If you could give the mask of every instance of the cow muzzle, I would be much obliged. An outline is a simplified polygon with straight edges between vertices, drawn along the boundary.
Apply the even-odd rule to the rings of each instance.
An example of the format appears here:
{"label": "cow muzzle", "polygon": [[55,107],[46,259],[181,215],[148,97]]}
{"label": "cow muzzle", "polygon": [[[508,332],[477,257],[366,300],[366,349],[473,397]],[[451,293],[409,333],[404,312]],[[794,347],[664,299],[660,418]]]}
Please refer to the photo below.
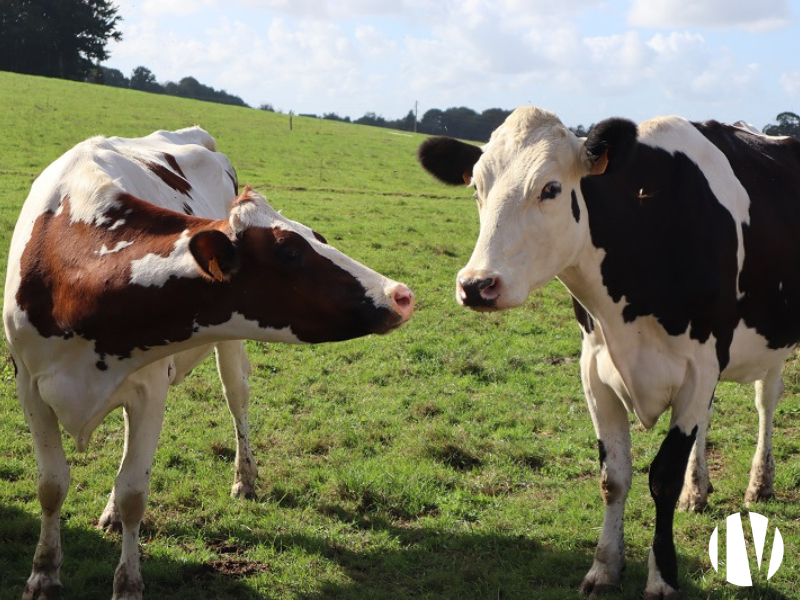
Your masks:
{"label": "cow muzzle", "polygon": [[457,279],[456,297],[459,303],[474,310],[482,311],[498,310],[497,304],[502,292],[502,281],[498,275],[484,272],[462,272]]}
{"label": "cow muzzle", "polygon": [[388,333],[398,328],[410,319],[413,313],[415,305],[415,297],[412,291],[404,284],[394,282],[385,289],[386,299],[391,316],[388,319],[375,333],[383,334]]}
{"label": "cow muzzle", "polygon": [[388,290],[388,294],[391,300],[391,306],[393,310],[401,319],[401,324],[406,322],[413,314],[415,303],[415,298],[413,293],[408,287],[401,283],[397,283]]}

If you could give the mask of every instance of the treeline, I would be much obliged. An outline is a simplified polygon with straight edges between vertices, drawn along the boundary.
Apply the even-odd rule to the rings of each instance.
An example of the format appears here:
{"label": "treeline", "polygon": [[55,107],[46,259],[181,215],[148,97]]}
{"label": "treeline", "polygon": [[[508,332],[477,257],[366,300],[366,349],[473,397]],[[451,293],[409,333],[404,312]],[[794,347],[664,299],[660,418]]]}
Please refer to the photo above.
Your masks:
{"label": "treeline", "polygon": [[[487,141],[492,133],[513,111],[496,108],[491,108],[479,113],[467,107],[453,107],[443,110],[434,108],[425,112],[421,119],[417,120],[415,113],[411,111],[403,118],[395,120],[388,120],[370,111],[362,117],[353,121],[348,117],[341,118],[335,113],[328,113],[320,117],[316,115],[300,115],[386,128],[432,135],[442,135],[474,141]],[[584,136],[589,132],[582,125],[572,129],[577,135]]]}
{"label": "treeline", "polygon": [[[441,135],[482,142],[488,141],[491,134],[507,117],[513,111],[496,108],[486,110],[480,113],[466,107],[455,107],[444,110],[430,108],[418,122],[412,110],[405,117],[397,120],[388,120],[372,112],[368,112],[362,117],[353,121],[349,117],[341,118],[335,113],[328,113],[320,117],[316,115],[301,115],[386,128],[432,135]],[[767,124],[762,130],[764,134],[775,136],[790,136],[800,140],[800,116],[789,111],[777,114],[776,123]],[[586,137],[595,124],[585,127],[581,125],[568,128],[579,137]]]}
{"label": "treeline", "polygon": [[94,77],[89,79],[96,83],[148,92],[232,105],[247,107],[248,105],[239,97],[203,84],[191,76],[182,78],[178,83],[168,82],[162,85],[156,80],[156,76],[146,67],[138,66],[132,73],[130,78],[126,78],[120,70],[101,67],[95,71]]}

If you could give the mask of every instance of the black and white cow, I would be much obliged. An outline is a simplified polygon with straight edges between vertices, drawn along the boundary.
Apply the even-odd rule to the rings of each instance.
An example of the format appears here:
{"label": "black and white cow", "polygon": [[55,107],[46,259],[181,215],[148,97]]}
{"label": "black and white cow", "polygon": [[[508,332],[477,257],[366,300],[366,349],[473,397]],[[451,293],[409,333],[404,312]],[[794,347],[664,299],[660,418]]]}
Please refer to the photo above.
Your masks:
{"label": "black and white cow", "polygon": [[631,480],[630,436],[627,412],[633,412],[647,429],[671,407],[671,428],[650,468],[649,482],[656,509],[655,534],[650,556],[645,598],[672,598],[678,588],[676,555],[672,530],[675,505],[704,506],[709,485],[704,457],[710,402],[718,381],[755,382],[760,433],[746,497],[747,501],[773,496],[774,467],[771,448],[773,414],[783,387],[780,376],[783,361],[800,341],[800,143],[790,138],[769,137],[716,122],[695,123],[676,117],[654,119],[638,125],[623,119],[609,119],[598,124],[586,139],[575,137],[552,112],[526,106],[515,111],[482,148],[445,138],[430,138],[418,150],[422,166],[445,183],[473,185],[480,213],[480,233],[473,255],[457,279],[457,300],[475,310],[501,310],[521,305],[532,291],[557,277],[571,292],[583,335],[581,378],[598,439],[605,516],[594,562],[580,589],[586,595],[617,587],[624,562],[623,511]]}

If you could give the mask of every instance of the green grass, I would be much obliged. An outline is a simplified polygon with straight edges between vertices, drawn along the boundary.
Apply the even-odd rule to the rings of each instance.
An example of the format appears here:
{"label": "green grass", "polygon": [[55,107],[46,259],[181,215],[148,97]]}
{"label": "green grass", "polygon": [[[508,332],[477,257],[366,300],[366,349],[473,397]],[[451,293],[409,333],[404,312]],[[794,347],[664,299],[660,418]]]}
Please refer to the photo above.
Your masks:
{"label": "green grass", "polygon": [[[231,500],[233,433],[212,363],[205,363],[171,394],[153,470],[151,492],[141,539],[146,598],[503,598],[572,599],[591,561],[602,518],[595,439],[579,382],[580,339],[567,294],[558,283],[549,284],[518,311],[486,316],[463,310],[453,300],[455,272],[468,261],[477,232],[477,213],[468,191],[441,187],[421,172],[413,157],[422,136],[404,137],[386,130],[295,117],[289,132],[287,116],[101,87],[0,73],[0,276],[3,280],[10,233],[33,178],[48,164],[81,139],[98,134],[135,136],[199,123],[211,133],[239,171],[240,182],[253,184],[289,217],[313,226],[344,252],[415,289],[420,307],[411,322],[397,333],[331,345],[299,347],[248,343],[252,362],[252,430],[259,476],[256,501]],[[787,548],[778,574],[750,591],[739,591],[712,570],[706,552],[711,530],[741,506],[756,434],[750,387],[720,385],[712,430],[710,461],[715,492],[704,515],[679,514],[675,520],[682,588],[687,598],[800,598],[800,434],[800,367],[792,360],[786,371],[787,393],[776,418],[777,500],[756,509],[780,528]],[[108,598],[120,542],[93,529],[112,485],[122,448],[122,418],[117,411],[101,425],[85,455],[66,439],[73,481],[63,511],[64,564],[61,572],[67,598]],[[14,394],[13,371],[2,345],[0,387],[0,598],[18,598],[30,570],[39,524],[32,445]],[[647,469],[667,429],[664,418],[651,433],[633,428],[634,481],[627,507],[628,564],[619,598],[637,598],[645,586],[654,512],[647,485]]]}

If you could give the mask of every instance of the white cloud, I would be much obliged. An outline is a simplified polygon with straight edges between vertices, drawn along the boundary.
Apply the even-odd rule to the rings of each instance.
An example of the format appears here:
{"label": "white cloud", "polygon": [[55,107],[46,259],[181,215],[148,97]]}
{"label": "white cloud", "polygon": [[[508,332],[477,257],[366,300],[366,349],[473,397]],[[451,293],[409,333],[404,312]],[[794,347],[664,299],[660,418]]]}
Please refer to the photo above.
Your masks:
{"label": "white cloud", "polygon": [[800,70],[797,70],[782,74],[780,82],[785,92],[791,97],[795,97],[800,95]]}
{"label": "white cloud", "polygon": [[788,26],[791,20],[788,0],[633,0],[633,4],[628,14],[628,21],[632,26],[662,29],[691,27],[739,29],[754,32],[774,30]]}
{"label": "white cloud", "polygon": [[[419,99],[421,110],[461,105],[479,110],[491,107],[512,108],[524,103],[537,103],[560,112],[563,106],[595,110],[610,105],[616,114],[656,114],[665,110],[682,113],[708,110],[708,116],[718,116],[717,107],[737,105],[736,116],[757,120],[748,105],[762,105],[763,77],[779,88],[780,71],[770,74],[764,58],[742,48],[767,44],[778,36],[748,36],[708,29],[671,31],[666,21],[659,23],[660,32],[648,35],[623,22],[627,8],[652,22],[666,11],[685,10],[681,18],[701,25],[714,6],[729,22],[743,24],[748,14],[742,0],[727,0],[722,10],[716,0],[699,0],[700,10],[692,12],[687,0],[595,0],[554,3],[548,0],[136,0],[120,0],[124,42],[112,45],[109,66],[129,72],[138,64],[149,67],[161,83],[191,75],[208,85],[236,94],[252,105],[268,103],[283,111],[333,113],[356,118],[372,110],[389,118],[400,118]],[[786,2],[769,0],[758,8],[762,23],[782,17]],[[800,72],[789,67],[781,82],[786,93],[800,94]],[[199,7],[203,9],[180,18],[167,17]]]}

